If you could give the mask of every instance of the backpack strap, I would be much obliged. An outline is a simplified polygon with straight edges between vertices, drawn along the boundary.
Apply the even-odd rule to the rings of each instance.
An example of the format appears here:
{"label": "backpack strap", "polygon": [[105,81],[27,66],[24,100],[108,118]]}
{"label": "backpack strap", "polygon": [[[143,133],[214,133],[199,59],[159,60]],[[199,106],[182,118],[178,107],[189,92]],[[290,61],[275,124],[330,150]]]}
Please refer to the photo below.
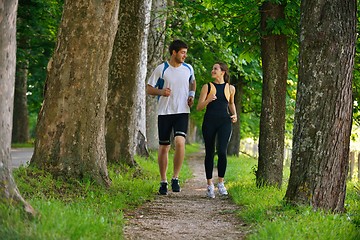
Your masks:
{"label": "backpack strap", "polygon": [[208,82],[210,83],[207,83],[208,87],[207,97],[210,93],[212,94],[216,94],[216,88],[212,82]]}
{"label": "backpack strap", "polygon": [[165,70],[169,67],[169,65],[167,61],[164,62],[164,67],[162,72],[161,79],[163,79]]}
{"label": "backpack strap", "polygon": [[[167,61],[166,61],[162,64],[164,64],[164,67],[162,71],[161,77],[159,77],[155,86],[155,88],[162,89],[163,89],[164,83],[164,74],[165,70],[169,67],[169,65]],[[160,97],[161,96],[158,96],[158,100]]]}

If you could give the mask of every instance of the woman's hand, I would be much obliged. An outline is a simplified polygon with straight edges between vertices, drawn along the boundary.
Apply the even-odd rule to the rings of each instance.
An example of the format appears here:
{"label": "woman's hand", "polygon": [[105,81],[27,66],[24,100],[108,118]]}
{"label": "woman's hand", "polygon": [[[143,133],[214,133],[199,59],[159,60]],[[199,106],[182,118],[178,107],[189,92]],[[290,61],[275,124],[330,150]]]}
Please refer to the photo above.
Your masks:
{"label": "woman's hand", "polygon": [[237,115],[235,114],[230,116],[232,123],[235,123],[237,120]]}
{"label": "woman's hand", "polygon": [[208,100],[208,104],[209,103],[216,100],[217,99],[216,94],[209,94],[206,99],[207,102]]}

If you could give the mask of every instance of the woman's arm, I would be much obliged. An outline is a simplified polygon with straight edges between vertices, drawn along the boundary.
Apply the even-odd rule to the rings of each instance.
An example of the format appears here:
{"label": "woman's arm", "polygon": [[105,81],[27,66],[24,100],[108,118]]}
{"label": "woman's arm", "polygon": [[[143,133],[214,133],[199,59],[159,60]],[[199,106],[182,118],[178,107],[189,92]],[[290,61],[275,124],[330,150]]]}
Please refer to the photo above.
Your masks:
{"label": "woman's arm", "polygon": [[207,98],[208,86],[207,84],[204,84],[201,90],[198,103],[196,109],[199,111],[203,110],[210,102],[216,99],[216,98],[215,94],[209,94],[209,95]]}
{"label": "woman's arm", "polygon": [[235,123],[237,120],[237,116],[236,107],[234,102],[235,88],[233,85],[230,85],[230,95],[229,104],[229,108],[231,115],[232,116],[230,116],[233,123]]}

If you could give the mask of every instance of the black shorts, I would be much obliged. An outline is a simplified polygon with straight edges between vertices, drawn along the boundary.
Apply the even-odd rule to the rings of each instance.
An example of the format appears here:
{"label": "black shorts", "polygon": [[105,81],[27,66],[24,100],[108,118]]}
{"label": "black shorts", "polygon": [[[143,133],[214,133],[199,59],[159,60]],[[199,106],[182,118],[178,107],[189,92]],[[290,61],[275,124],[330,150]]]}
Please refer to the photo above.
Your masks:
{"label": "black shorts", "polygon": [[170,138],[172,130],[174,131],[174,136],[182,136],[186,138],[188,126],[188,122],[189,114],[187,113],[180,113],[182,114],[161,115],[158,116],[158,128],[159,144],[162,145],[170,145]]}

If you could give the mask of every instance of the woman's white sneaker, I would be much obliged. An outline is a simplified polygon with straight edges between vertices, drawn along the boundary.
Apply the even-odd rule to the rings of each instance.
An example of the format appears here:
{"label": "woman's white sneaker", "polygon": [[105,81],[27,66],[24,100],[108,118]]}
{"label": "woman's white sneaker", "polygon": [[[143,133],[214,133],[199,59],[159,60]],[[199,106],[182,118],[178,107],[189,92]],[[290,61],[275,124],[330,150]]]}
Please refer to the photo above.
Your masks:
{"label": "woman's white sneaker", "polygon": [[223,182],[219,183],[218,182],[218,187],[219,195],[222,196],[227,196],[228,194],[226,187],[225,187]]}
{"label": "woman's white sneaker", "polygon": [[207,188],[207,197],[210,198],[215,198],[215,191],[213,183],[212,185],[208,185]]}

